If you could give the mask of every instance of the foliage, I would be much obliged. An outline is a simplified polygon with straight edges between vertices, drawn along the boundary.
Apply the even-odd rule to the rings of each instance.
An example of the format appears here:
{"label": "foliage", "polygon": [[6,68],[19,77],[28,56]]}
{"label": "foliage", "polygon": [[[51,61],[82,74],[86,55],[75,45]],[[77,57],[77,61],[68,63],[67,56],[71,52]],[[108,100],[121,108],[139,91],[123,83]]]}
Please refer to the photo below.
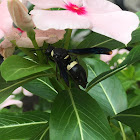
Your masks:
{"label": "foliage", "polygon": [[[29,55],[23,52],[18,48],[16,54],[7,58],[0,66],[0,103],[2,103],[17,87],[22,86],[29,91],[38,97],[39,103],[34,106],[34,111],[28,112],[19,111],[12,113],[11,108],[0,111],[0,140],[12,140],[10,139],[18,140],[61,140],[115,140],[139,140],[140,136],[140,63],[140,26],[132,35],[132,41],[127,45],[132,47],[132,49],[127,56],[127,54],[118,54],[107,64],[94,55],[77,56],[79,61],[86,71],[88,75],[88,83],[87,88],[83,89],[82,87],[76,85],[74,81],[69,77],[70,84],[69,88],[61,77],[60,72],[56,71],[56,65],[50,58],[42,59],[43,64],[39,59],[36,61],[29,57],[34,55],[36,58],[36,54],[32,53],[29,48],[25,50]],[[54,44],[55,47],[73,48],[73,47],[81,49],[81,48],[104,47],[111,49],[119,49],[123,48],[126,49],[125,45],[117,41],[97,33],[89,32],[87,36],[86,35],[81,43],[77,40],[71,39],[71,30],[68,30],[63,40]],[[73,37],[74,38],[77,34],[81,34],[84,30],[77,30]],[[125,58],[125,59],[120,65],[118,60]],[[42,57],[44,58],[44,52],[40,51]],[[46,43],[43,47],[47,48],[48,44]],[[18,56],[22,52],[24,56]],[[75,60],[75,55],[71,57]],[[113,69],[109,68],[113,65]]]}

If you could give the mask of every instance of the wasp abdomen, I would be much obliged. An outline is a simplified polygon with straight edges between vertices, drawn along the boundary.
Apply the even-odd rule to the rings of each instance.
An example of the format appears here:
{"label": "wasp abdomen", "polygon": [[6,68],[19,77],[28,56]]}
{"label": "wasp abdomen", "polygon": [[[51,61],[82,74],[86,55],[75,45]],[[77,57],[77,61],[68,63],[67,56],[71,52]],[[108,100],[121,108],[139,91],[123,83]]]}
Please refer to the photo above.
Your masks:
{"label": "wasp abdomen", "polygon": [[71,62],[68,66],[67,64],[67,69],[69,72],[71,76],[78,84],[79,85],[81,85],[84,89],[86,86],[87,82],[87,78],[86,73],[84,69],[81,65],[78,64],[78,62],[75,61]]}

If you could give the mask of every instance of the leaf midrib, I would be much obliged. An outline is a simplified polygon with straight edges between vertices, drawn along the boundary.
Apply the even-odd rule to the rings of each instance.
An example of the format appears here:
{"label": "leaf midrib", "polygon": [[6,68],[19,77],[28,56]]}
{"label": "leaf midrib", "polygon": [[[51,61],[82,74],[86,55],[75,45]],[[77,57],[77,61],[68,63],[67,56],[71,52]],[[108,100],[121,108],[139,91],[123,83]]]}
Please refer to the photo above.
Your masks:
{"label": "leaf midrib", "polygon": [[23,126],[34,125],[43,124],[47,124],[48,122],[49,121],[46,121],[42,122],[38,122],[26,123],[20,124],[16,124],[5,126],[0,126],[0,129],[6,128],[19,127]]}
{"label": "leaf midrib", "polygon": [[84,140],[82,127],[80,118],[75,104],[72,94],[70,90],[68,90],[69,95],[74,109],[76,116],[79,126],[81,138],[81,140]]}
{"label": "leaf midrib", "polygon": [[0,94],[1,93],[19,84],[23,83],[32,79],[36,79],[34,78],[42,76],[47,76],[49,74],[39,74],[41,75],[36,75],[32,77],[30,77],[28,78],[15,83],[7,87],[0,90]]}
{"label": "leaf midrib", "polygon": [[17,70],[12,74],[8,77],[8,79],[12,77],[14,75],[20,71],[24,72],[22,71],[32,69],[37,67],[39,66],[35,65],[33,66],[24,68],[20,68]]}
{"label": "leaf midrib", "polygon": [[[107,93],[103,87],[104,86],[100,83],[102,82],[99,83],[105,94],[113,110],[116,116],[117,113],[110,99],[107,94]],[[121,122],[118,122],[120,126],[122,132],[123,138],[125,140],[126,140],[126,136],[122,125]],[[90,65],[87,66],[90,68],[93,73],[93,75],[94,73],[96,77],[97,76],[93,69],[90,67]]]}
{"label": "leaf midrib", "polygon": [[136,117],[140,118],[140,115],[130,114],[120,114],[115,116],[116,117]]}
{"label": "leaf midrib", "polygon": [[96,47],[106,43],[113,40],[114,39],[109,39],[107,40],[102,42],[94,45],[91,47]]}
{"label": "leaf midrib", "polygon": [[53,91],[57,94],[59,93],[54,89],[54,88],[44,81],[42,79],[38,78],[36,79],[41,82],[47,86]]}
{"label": "leaf midrib", "polygon": [[[109,102],[111,106],[113,111],[115,114],[116,116],[117,113],[108,95],[107,94],[107,93],[104,88],[102,84],[101,83],[100,81],[99,83],[102,89],[105,94],[107,99]],[[97,76],[94,70],[88,65],[88,66],[91,70],[93,74],[97,77]]]}

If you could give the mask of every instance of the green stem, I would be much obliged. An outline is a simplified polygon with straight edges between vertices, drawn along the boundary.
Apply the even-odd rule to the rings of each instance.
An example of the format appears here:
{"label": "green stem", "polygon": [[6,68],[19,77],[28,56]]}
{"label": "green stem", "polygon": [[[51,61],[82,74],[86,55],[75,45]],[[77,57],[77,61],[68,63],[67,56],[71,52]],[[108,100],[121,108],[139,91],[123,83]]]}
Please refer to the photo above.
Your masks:
{"label": "green stem", "polygon": [[86,92],[88,92],[91,88],[92,87],[88,87],[85,91]]}
{"label": "green stem", "polygon": [[68,31],[67,31],[64,43],[64,49],[68,49],[70,43],[71,37],[72,29],[68,29]]}
{"label": "green stem", "polygon": [[16,46],[18,47],[18,48],[28,56],[35,61],[37,61],[38,60],[36,56],[28,50],[25,48]]}
{"label": "green stem", "polygon": [[126,140],[126,136],[122,125],[121,122],[118,122],[120,126],[122,133],[123,140]]}
{"label": "green stem", "polygon": [[35,31],[33,29],[27,32],[27,36],[29,37],[32,42],[33,45],[36,50],[36,53],[41,64],[42,62],[43,64],[43,57],[44,59],[42,52],[37,50],[39,49],[39,47],[36,41],[35,36]]}
{"label": "green stem", "polygon": [[25,48],[17,46],[16,42],[17,41],[13,40],[11,41],[10,41],[14,46],[18,48],[22,51],[32,59],[36,61],[37,61],[37,57],[33,54],[29,52],[31,51],[29,51]]}

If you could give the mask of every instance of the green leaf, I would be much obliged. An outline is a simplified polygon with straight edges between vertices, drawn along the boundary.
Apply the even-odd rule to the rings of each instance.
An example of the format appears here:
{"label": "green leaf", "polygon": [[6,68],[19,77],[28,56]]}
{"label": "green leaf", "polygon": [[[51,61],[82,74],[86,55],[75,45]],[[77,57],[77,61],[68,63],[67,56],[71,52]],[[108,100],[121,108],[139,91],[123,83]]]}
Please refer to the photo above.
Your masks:
{"label": "green leaf", "polygon": [[133,48],[130,52],[126,58],[117,68],[107,71],[104,72],[99,75],[90,82],[88,86],[88,89],[90,89],[98,83],[111,76],[123,69],[132,64],[138,61],[140,61],[140,56],[139,58],[140,50],[140,46],[136,46],[138,47]]}
{"label": "green leaf", "polygon": [[7,81],[10,81],[19,79],[33,74],[46,70],[50,69],[50,66],[46,65],[40,65],[31,61],[26,59],[19,56],[14,56],[14,55],[10,57],[9,57],[2,63],[1,68],[1,74],[3,78]]}
{"label": "green leaf", "polygon": [[140,27],[138,27],[132,34],[132,39],[129,43],[128,46],[132,44],[133,43],[140,42]]}
{"label": "green leaf", "polygon": [[110,49],[113,50],[113,49],[125,47],[126,46],[122,43],[110,38],[100,34],[93,32],[85,38],[85,40],[80,43],[77,48],[84,48],[99,47],[105,47]]}
{"label": "green leaf", "polygon": [[140,132],[140,105],[135,107],[134,107],[130,109],[124,111],[118,114],[114,117],[113,118],[119,121],[120,121],[125,124],[133,128],[135,131]]}
{"label": "green leaf", "polygon": [[45,99],[52,102],[58,93],[54,88],[50,82],[47,77],[42,77],[44,78],[38,78],[30,82],[25,84],[23,87],[32,93]]}
{"label": "green leaf", "polygon": [[138,12],[136,13],[140,20],[140,12]]}
{"label": "green leaf", "polygon": [[60,140],[71,140],[69,139],[76,140],[114,140],[113,134],[112,133],[105,115],[95,100],[90,97],[87,93],[81,90],[77,89],[73,89],[70,91],[63,91],[62,93],[58,94],[54,102],[52,109],[52,113],[51,113],[49,125],[50,125],[50,139],[53,140],[59,139]]}
{"label": "green leaf", "polygon": [[34,134],[33,137],[32,137],[28,140],[49,140],[49,127],[44,128],[46,129],[42,128],[44,129],[38,131],[38,133]]}
{"label": "green leaf", "polygon": [[[135,106],[136,106],[140,105],[140,95],[137,95],[139,96],[135,96],[131,98],[129,102],[130,102],[128,107],[131,108]],[[140,94],[140,90],[139,89],[139,94]]]}
{"label": "green leaf", "polygon": [[0,139],[4,140],[15,139],[19,139],[30,138],[39,133],[40,132],[41,134],[43,130],[44,132],[48,127],[48,121],[49,117],[48,113],[42,112],[27,112],[29,113],[17,114],[11,114],[1,113],[0,116]]}
{"label": "green leaf", "polygon": [[[107,79],[101,82],[89,90],[88,93],[94,98],[107,114],[111,116],[120,112],[126,109],[127,107],[127,100],[126,95],[121,83],[116,76],[112,76]],[[105,63],[99,60],[98,60],[91,58],[86,58],[85,61],[87,65],[89,70],[88,73],[88,82],[92,81],[91,80],[99,75],[105,71],[109,70],[109,66]]]}
{"label": "green leaf", "polygon": [[21,86],[27,82],[31,81],[32,80],[37,78],[38,77],[48,76],[48,74],[43,73],[40,73],[36,74],[23,78],[22,79],[9,82],[6,82],[0,75],[0,103],[2,103],[14,90],[20,86]]}

